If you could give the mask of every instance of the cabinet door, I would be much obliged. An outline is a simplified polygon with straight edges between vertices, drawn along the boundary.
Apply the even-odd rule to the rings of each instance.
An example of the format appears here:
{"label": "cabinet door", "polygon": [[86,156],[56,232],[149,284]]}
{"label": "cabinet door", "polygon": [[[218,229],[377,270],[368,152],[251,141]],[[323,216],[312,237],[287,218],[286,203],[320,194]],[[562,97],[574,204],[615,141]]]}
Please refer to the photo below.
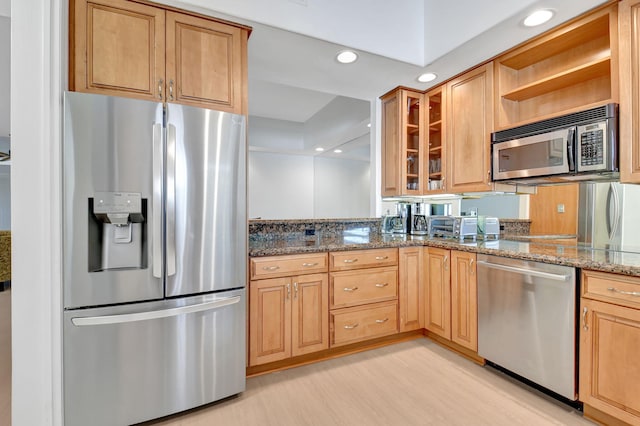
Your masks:
{"label": "cabinet door", "polygon": [[447,126],[448,162],[446,171],[448,178],[446,184],[449,191],[457,192],[470,191],[486,191],[491,189],[490,174],[490,135],[492,131],[493,115],[492,99],[493,83],[493,63],[488,63],[469,72],[447,84],[447,101],[448,115]]}
{"label": "cabinet door", "polygon": [[165,13],[162,9],[123,0],[75,0],[74,23],[71,27],[72,52],[70,71],[70,90],[153,100],[161,100],[161,81],[164,77],[165,61],[165,37],[164,33]]}
{"label": "cabinet door", "polygon": [[457,251],[451,251],[451,340],[471,350],[477,352],[477,295],[476,254],[472,253]]}
{"label": "cabinet door", "polygon": [[250,282],[249,322],[250,336],[249,362],[252,366],[284,359],[291,356],[291,278],[277,278],[260,280]]}
{"label": "cabinet door", "polygon": [[579,399],[594,408],[631,424],[640,424],[640,365],[637,360],[640,352],[640,310],[632,309],[582,298],[580,333],[580,365],[579,380],[580,384]]}
{"label": "cabinet door", "polygon": [[399,301],[400,331],[402,332],[424,328],[424,298],[423,275],[424,260],[423,257],[423,248],[419,247],[407,247],[403,248],[399,248],[399,273],[400,293]]}
{"label": "cabinet door", "polygon": [[167,59],[166,57],[168,101],[201,107],[243,114],[245,91],[243,80],[243,65],[246,60],[247,31],[240,28],[180,13],[167,12],[166,25],[166,39]]}
{"label": "cabinet door", "polygon": [[328,329],[329,323],[328,292],[328,274],[315,274],[313,275],[305,275],[293,278],[292,321],[291,329],[292,341],[292,355],[297,356],[329,348],[329,336]]}
{"label": "cabinet door", "polygon": [[634,183],[640,182],[640,28],[638,24],[640,20],[640,0],[624,0],[619,3],[619,64],[620,70],[619,74],[620,94],[620,157],[620,166],[621,182]]}
{"label": "cabinet door", "polygon": [[451,305],[450,272],[449,268],[450,262],[450,251],[436,248],[428,248],[427,261],[427,285],[425,293],[425,328],[433,333],[450,340],[451,338]]}
{"label": "cabinet door", "polygon": [[393,196],[401,194],[401,182],[399,162],[401,148],[400,131],[400,125],[401,121],[400,112],[400,102],[399,95],[397,92],[392,95],[382,98],[382,139],[381,166],[382,170],[381,181],[382,186],[381,191],[382,196]]}

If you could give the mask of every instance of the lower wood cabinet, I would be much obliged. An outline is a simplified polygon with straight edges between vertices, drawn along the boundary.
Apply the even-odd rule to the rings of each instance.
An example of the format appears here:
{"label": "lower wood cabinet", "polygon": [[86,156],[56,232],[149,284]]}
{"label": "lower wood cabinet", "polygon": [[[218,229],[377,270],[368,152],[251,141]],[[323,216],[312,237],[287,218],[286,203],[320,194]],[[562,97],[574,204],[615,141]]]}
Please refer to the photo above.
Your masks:
{"label": "lower wood cabinet", "polygon": [[330,347],[336,347],[398,333],[398,249],[374,249],[354,251],[336,252],[329,253],[330,273]]}
{"label": "lower wood cabinet", "polygon": [[400,332],[415,330],[424,328],[424,287],[423,283],[424,275],[424,257],[425,249],[422,247],[403,247],[399,249],[398,283],[399,281],[399,328]]}
{"label": "lower wood cabinet", "polygon": [[582,283],[580,338],[579,399],[585,403],[585,416],[591,416],[602,422],[608,422],[591,413],[590,406],[601,412],[633,425],[640,425],[640,325],[640,278],[588,271],[583,271]]}
{"label": "lower wood cabinet", "polygon": [[[323,350],[329,348],[328,330],[329,318],[327,260],[326,253],[308,255],[277,256],[251,259],[250,264],[251,280],[249,286],[249,365],[254,366]],[[316,271],[324,269],[325,273],[304,273],[308,271]]]}
{"label": "lower wood cabinet", "polygon": [[427,249],[426,262],[427,271],[425,286],[425,328],[435,334],[473,351],[477,353],[477,303],[476,254],[472,253],[431,247]]}

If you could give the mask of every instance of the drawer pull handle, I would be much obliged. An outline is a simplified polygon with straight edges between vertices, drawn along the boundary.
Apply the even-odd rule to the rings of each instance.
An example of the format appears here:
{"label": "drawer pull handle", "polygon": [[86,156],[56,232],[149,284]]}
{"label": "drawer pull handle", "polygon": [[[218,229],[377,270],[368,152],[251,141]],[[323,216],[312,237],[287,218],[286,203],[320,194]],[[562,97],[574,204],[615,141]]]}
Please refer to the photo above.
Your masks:
{"label": "drawer pull handle", "polygon": [[630,291],[624,291],[613,287],[610,287],[606,290],[624,295],[628,295],[636,297],[640,297],[640,292]]}
{"label": "drawer pull handle", "polygon": [[374,285],[379,288],[383,288],[389,285],[387,284],[389,283],[378,283]]}
{"label": "drawer pull handle", "polygon": [[388,256],[376,256],[375,259],[378,260],[387,260],[388,258]]}
{"label": "drawer pull handle", "polygon": [[317,266],[318,264],[318,262],[314,262],[316,263],[303,263],[302,266],[305,267],[310,267]]}
{"label": "drawer pull handle", "polygon": [[280,268],[279,266],[265,266],[264,265],[263,270],[268,271],[274,271]]}
{"label": "drawer pull handle", "polygon": [[352,288],[347,287],[346,286],[343,290],[347,292],[352,292],[358,290],[358,289],[357,285],[356,287],[350,287]]}
{"label": "drawer pull handle", "polygon": [[354,263],[358,261],[357,257],[356,259],[344,259],[343,262],[346,263]]}
{"label": "drawer pull handle", "polygon": [[357,323],[353,325],[346,325],[345,324],[344,329],[353,329],[357,327],[358,327],[359,324]]}
{"label": "drawer pull handle", "polygon": [[381,319],[375,320],[375,322],[380,324],[383,323],[387,322],[390,319],[386,318],[385,319]]}

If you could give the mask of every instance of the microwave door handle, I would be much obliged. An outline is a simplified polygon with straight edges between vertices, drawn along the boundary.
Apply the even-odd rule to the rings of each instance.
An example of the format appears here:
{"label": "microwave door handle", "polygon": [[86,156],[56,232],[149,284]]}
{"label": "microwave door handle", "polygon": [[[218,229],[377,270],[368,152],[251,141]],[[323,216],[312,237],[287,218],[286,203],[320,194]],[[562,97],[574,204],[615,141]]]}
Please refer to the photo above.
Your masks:
{"label": "microwave door handle", "polygon": [[567,151],[569,170],[571,172],[575,172],[576,170],[575,160],[576,158],[574,153],[576,148],[576,127],[572,127],[568,130],[567,143]]}

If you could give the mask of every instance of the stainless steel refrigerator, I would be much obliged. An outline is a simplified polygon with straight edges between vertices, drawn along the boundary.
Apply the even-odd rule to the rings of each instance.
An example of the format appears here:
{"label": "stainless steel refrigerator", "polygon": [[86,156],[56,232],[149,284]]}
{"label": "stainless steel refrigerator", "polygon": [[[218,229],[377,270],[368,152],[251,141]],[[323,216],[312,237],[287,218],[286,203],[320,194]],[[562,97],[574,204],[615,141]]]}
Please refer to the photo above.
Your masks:
{"label": "stainless steel refrigerator", "polygon": [[245,388],[246,330],[246,160],[245,117],[193,107],[70,92],[64,94],[63,276],[63,352],[64,416],[66,425],[123,425],[145,421],[202,405],[242,392]]}

